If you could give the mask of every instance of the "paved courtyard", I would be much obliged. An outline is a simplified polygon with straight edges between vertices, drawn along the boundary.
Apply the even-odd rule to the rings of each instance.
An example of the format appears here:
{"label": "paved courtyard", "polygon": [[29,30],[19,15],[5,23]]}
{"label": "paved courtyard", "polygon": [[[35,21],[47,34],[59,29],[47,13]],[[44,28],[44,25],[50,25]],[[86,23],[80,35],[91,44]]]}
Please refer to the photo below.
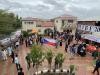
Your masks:
{"label": "paved courtyard", "polygon": [[[92,63],[93,61],[90,55],[86,55],[88,56],[81,58],[83,57],[75,56],[73,60],[69,60],[70,56],[70,54],[65,52],[64,50],[64,46],[60,47],[57,48],[57,49],[54,47],[46,45],[44,45],[43,48],[44,51],[48,49],[49,47],[54,53],[55,54],[56,54],[60,52],[61,53],[63,53],[66,58],[65,59],[64,63],[63,64],[63,68],[66,69],[67,69],[70,64],[72,64],[76,65],[77,69],[76,75],[94,75],[92,73],[93,67]],[[0,75],[17,75],[17,72],[16,67],[14,63],[12,63],[10,56],[7,61],[0,61]],[[20,62],[21,65],[25,74],[26,75],[33,75],[33,69],[31,65],[31,69],[29,70],[27,70],[27,65],[25,59],[26,54],[31,51],[30,50],[30,49],[25,47],[25,45],[22,45],[19,50],[18,53],[19,58]],[[42,65],[43,66],[40,66],[39,70],[47,69],[48,68],[47,64],[48,65],[46,60],[45,60]],[[52,66],[53,68],[53,65]]]}

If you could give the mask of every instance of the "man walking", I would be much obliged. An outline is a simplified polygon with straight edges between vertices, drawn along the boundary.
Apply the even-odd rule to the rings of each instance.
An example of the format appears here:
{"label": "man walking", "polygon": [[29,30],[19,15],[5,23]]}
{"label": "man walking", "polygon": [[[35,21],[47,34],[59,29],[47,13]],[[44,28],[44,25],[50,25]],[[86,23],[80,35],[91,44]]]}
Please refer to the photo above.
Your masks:
{"label": "man walking", "polygon": [[30,64],[31,62],[30,58],[30,54],[28,53],[25,59],[26,59],[27,63],[27,67],[29,71],[30,68]]}
{"label": "man walking", "polygon": [[99,75],[99,71],[100,65],[100,55],[96,61],[96,65],[93,72],[94,75],[95,71],[97,71],[97,75]]}
{"label": "man walking", "polygon": [[15,59],[15,62],[17,70],[21,69],[20,68],[19,60],[18,59],[18,55],[16,55],[14,61]]}

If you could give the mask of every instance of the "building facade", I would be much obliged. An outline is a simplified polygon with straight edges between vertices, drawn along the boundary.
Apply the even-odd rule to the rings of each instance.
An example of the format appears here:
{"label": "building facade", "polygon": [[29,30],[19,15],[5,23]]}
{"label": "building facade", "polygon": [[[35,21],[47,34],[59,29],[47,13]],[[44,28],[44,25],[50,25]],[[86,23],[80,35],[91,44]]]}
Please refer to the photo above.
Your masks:
{"label": "building facade", "polygon": [[54,21],[55,27],[58,29],[56,30],[61,32],[65,30],[72,30],[73,34],[75,33],[77,25],[77,17],[76,17],[69,15],[62,15],[62,16],[55,18]]}
{"label": "building facade", "polygon": [[58,32],[63,32],[63,31],[68,29],[72,30],[73,34],[75,33],[77,25],[77,17],[76,17],[69,15],[62,15],[62,16],[54,18],[49,20],[45,20],[36,18],[23,18],[22,21],[22,30],[25,31],[32,30],[33,29],[37,29],[40,34],[43,34],[49,32],[49,31],[52,32],[54,31],[54,28],[55,26]]}

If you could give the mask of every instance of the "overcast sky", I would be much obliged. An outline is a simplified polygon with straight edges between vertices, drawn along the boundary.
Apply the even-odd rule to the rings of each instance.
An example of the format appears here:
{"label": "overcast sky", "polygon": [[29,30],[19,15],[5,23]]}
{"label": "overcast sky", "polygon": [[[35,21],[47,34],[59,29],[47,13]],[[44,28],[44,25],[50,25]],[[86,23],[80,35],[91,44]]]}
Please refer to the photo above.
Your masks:
{"label": "overcast sky", "polygon": [[99,19],[100,17],[100,0],[0,0],[0,9],[6,9],[15,13],[23,17],[32,17],[47,18],[53,18],[57,16],[59,16],[65,14],[69,14],[77,17],[81,19],[88,19],[90,18],[95,19]]}

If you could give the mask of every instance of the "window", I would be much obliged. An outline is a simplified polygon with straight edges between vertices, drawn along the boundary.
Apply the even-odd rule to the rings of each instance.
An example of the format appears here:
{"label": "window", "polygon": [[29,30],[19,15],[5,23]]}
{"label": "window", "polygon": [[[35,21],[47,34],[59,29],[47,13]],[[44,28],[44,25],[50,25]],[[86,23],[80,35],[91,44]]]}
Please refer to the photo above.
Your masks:
{"label": "window", "polygon": [[28,21],[23,22],[26,24],[33,24],[35,22]]}
{"label": "window", "polygon": [[69,23],[73,23],[73,20],[68,20]]}
{"label": "window", "polygon": [[62,26],[64,26],[64,20],[62,20]]}
{"label": "window", "polygon": [[58,23],[58,20],[56,20],[56,23]]}
{"label": "window", "polygon": [[41,27],[41,25],[36,25],[36,27]]}
{"label": "window", "polygon": [[27,24],[27,22],[23,22],[26,24]]}
{"label": "window", "polygon": [[41,29],[37,30],[40,32],[41,32]]}

